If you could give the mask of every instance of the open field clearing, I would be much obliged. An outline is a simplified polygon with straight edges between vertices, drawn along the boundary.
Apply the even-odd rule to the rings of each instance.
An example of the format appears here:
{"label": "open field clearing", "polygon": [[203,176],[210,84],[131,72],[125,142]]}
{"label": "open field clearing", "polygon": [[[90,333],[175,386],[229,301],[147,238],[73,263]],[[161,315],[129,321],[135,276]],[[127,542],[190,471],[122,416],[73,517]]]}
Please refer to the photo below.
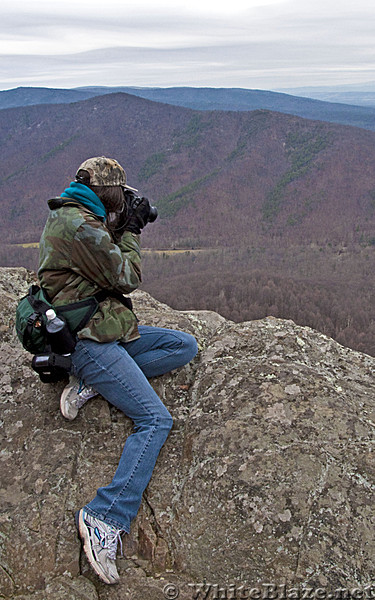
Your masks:
{"label": "open field clearing", "polygon": [[[162,249],[158,249],[142,248],[142,253],[168,255],[190,253],[202,253],[209,252],[215,250],[214,248],[197,248],[175,249],[166,248]],[[39,248],[39,242],[32,242],[30,243],[23,243],[13,244],[14,246],[24,248]]]}

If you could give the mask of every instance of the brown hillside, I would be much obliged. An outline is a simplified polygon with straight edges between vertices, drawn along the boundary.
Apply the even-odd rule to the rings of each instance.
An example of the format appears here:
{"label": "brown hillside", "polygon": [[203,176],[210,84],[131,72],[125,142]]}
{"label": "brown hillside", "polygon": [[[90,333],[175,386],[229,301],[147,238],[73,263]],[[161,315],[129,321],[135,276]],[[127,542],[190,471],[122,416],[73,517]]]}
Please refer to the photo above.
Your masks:
{"label": "brown hillside", "polygon": [[153,102],[124,94],[113,94],[67,105],[44,105],[0,111],[0,151],[2,170],[0,189],[2,207],[0,264],[37,268],[37,251],[13,245],[38,240],[47,214],[46,199],[61,193],[74,176],[75,169],[86,157],[103,154],[116,157],[126,168],[130,182],[157,204],[161,217],[146,229],[142,237],[142,246],[157,248],[195,248],[186,254],[155,253],[144,257],[144,289],[178,309],[210,309],[236,321],[256,319],[270,315],[290,319],[328,334],[347,346],[375,355],[374,274],[375,266],[375,133],[356,128],[319,122],[267,111],[241,112],[202,112]]}
{"label": "brown hillside", "polygon": [[33,241],[38,239],[46,214],[46,199],[61,192],[73,177],[75,167],[88,156],[103,154],[114,156],[126,166],[130,182],[156,201],[162,218],[144,235],[147,245],[211,246],[256,244],[283,236],[288,243],[371,241],[375,216],[375,134],[364,130],[318,122],[266,111],[244,112],[201,112],[152,102],[124,94],[112,94],[69,105],[44,105],[0,111],[0,127],[2,175],[0,186],[2,205],[1,233],[3,241]]}

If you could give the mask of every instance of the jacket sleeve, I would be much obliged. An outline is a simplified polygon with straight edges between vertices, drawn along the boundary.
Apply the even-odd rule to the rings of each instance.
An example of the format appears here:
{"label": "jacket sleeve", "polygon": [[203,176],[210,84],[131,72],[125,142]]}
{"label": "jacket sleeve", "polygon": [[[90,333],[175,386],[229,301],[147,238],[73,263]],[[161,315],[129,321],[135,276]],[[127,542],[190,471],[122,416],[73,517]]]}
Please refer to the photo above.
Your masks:
{"label": "jacket sleeve", "polygon": [[124,293],[129,293],[137,288],[141,281],[140,237],[129,232],[125,232],[119,244],[114,244],[108,230],[97,220],[90,220],[80,225],[74,237],[73,242],[71,260],[71,268],[78,274],[89,280],[100,288],[115,290]]}

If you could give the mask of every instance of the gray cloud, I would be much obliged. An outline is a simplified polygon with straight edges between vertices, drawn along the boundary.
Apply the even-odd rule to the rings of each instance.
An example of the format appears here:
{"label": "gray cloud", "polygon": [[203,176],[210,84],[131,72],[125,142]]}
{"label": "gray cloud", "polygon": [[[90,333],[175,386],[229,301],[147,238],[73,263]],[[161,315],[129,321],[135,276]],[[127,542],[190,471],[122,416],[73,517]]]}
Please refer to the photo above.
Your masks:
{"label": "gray cloud", "polygon": [[[7,52],[4,43],[0,66],[0,87],[4,89],[21,85],[42,85],[54,87],[71,87],[83,85],[135,85],[154,86],[195,85],[273,88],[353,82],[375,79],[375,50],[373,42],[373,33],[375,25],[375,7],[363,0],[359,0],[355,9],[351,0],[317,0],[313,3],[302,0],[290,0],[282,4],[250,10],[238,19],[233,15],[225,18],[218,16],[211,18],[160,11],[129,15],[109,11],[99,17],[92,12],[75,16],[68,5],[67,14],[35,13],[25,9],[18,15],[8,10],[0,19],[0,38],[9,41],[12,49],[15,40],[29,41],[31,50],[28,54]],[[37,45],[39,38],[43,44],[49,41],[51,50],[47,53],[44,45],[39,52]],[[77,53],[74,39],[81,44],[77,48],[98,48]]]}
{"label": "gray cloud", "polygon": [[374,66],[372,59],[358,61],[352,52],[342,55],[346,47],[328,48],[332,60],[328,62],[323,48],[320,56],[301,42],[291,44],[282,40],[276,45],[265,41],[224,47],[220,46],[167,50],[140,48],[110,48],[76,54],[44,57],[36,56],[13,56],[3,57],[0,70],[0,85],[3,89],[17,86],[21,80],[23,85],[44,85],[59,87],[71,87],[83,85],[144,85],[148,86],[191,85],[258,87],[274,88],[278,86],[298,84],[307,85],[317,78],[328,83],[340,82],[344,75],[348,76],[360,69],[365,78],[371,77]]}

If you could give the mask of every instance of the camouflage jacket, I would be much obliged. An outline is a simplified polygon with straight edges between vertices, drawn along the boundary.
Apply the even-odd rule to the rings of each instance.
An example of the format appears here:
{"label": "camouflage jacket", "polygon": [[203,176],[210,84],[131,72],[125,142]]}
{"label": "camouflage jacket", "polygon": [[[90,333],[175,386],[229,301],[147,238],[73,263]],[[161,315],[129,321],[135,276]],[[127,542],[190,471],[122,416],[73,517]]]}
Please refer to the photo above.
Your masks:
{"label": "camouflage jacket", "polygon": [[[126,231],[118,245],[113,242],[111,236],[102,219],[74,200],[70,201],[60,208],[54,209],[54,199],[48,203],[51,210],[41,237],[38,276],[42,286],[47,292],[53,304],[59,306],[84,299],[103,289],[128,294],[137,288],[141,281],[140,237]],[[99,342],[108,342],[116,340],[129,341],[139,337],[136,316],[117,299],[109,297],[99,304],[97,311],[88,323],[78,334],[78,338],[87,338]]]}

